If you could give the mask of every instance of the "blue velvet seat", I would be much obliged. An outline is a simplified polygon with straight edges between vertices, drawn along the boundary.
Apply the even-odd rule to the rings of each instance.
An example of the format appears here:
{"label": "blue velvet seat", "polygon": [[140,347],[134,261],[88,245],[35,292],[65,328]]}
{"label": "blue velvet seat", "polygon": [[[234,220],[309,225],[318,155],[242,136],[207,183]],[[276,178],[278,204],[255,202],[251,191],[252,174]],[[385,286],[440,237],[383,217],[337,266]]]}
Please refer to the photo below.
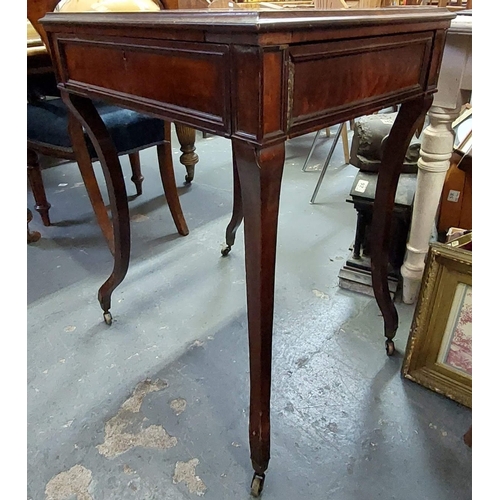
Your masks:
{"label": "blue velvet seat", "polygon": [[[112,228],[91,163],[98,159],[96,151],[86,133],[83,134],[88,154],[79,154],[75,151],[70,133],[70,112],[60,97],[49,97],[39,98],[40,93],[36,85],[29,85],[30,95],[38,97],[29,99],[27,107],[28,176],[35,201],[35,208],[40,214],[44,225],[50,226],[49,214],[50,204],[47,200],[38,158],[40,154],[76,161],[78,165],[98,222],[110,248],[113,249]],[[157,146],[160,175],[169,207],[179,234],[185,235],[189,232],[181,209],[175,182],[171,155],[170,132],[170,123],[127,109],[99,101],[94,101],[95,106],[109,133],[119,155],[128,155],[132,169],[132,180],[136,186],[137,195],[142,194],[142,182],[143,178],[140,167],[139,151],[153,146]]]}
{"label": "blue velvet seat", "polygon": [[[65,159],[77,162],[99,225],[110,249],[114,248],[112,228],[91,163],[99,158],[88,136],[84,132],[84,138],[88,154],[76,154],[70,134],[70,115],[67,107],[60,97],[49,98],[31,99],[27,105],[27,114],[28,176],[35,201],[35,208],[39,213],[45,226],[51,225],[49,214],[50,204],[47,200],[38,155],[42,154]],[[175,183],[171,154],[170,133],[170,123],[124,108],[97,101],[94,104],[108,131],[119,155],[128,154],[132,170],[131,180],[136,184],[137,195],[142,194],[142,184],[143,178],[140,166],[139,151],[157,145],[160,174],[167,202],[179,234],[185,235],[189,233],[181,208]]]}
{"label": "blue velvet seat", "polygon": [[[146,116],[137,112],[98,101],[93,101],[111,136],[119,154],[127,154],[162,143],[164,139],[164,121]],[[44,146],[50,148],[59,148],[63,151],[72,151],[72,145],[68,130],[68,110],[61,98],[56,98],[27,104],[27,133],[28,141],[33,145]],[[87,146],[92,160],[97,160],[95,149],[86,135]]]}

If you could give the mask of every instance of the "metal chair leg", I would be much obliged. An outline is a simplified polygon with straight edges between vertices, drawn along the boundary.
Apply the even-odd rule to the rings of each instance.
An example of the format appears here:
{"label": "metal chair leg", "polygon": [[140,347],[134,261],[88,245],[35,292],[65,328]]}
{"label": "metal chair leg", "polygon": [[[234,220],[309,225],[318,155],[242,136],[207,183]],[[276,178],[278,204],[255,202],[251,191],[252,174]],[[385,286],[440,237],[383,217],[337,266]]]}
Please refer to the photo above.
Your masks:
{"label": "metal chair leg", "polygon": [[342,122],[338,127],[338,128],[335,134],[333,142],[326,159],[322,169],[317,183],[310,201],[311,204],[314,204],[316,197],[322,182],[327,169],[331,160],[332,155],[339,140],[343,127]]}
{"label": "metal chair leg", "polygon": [[315,146],[320,134],[321,130],[318,130],[313,140],[313,142],[310,149],[304,164],[302,168],[302,171],[305,172],[307,167],[307,165],[311,157],[314,150]]}

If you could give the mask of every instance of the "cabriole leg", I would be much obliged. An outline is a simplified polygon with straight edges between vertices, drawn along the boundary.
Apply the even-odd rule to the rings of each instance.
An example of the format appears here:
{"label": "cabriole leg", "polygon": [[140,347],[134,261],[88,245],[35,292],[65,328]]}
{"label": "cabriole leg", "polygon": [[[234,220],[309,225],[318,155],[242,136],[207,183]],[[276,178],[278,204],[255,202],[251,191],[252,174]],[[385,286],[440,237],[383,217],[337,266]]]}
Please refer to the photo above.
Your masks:
{"label": "cabriole leg", "polygon": [[128,203],[123,174],[115,146],[104,124],[91,100],[62,91],[62,98],[68,107],[86,131],[96,151],[103,170],[107,188],[112,217],[114,248],[114,264],[112,273],[98,291],[98,299],[102,308],[105,321],[108,325],[112,323],[112,317],[110,311],[112,291],[123,281],[128,269],[130,254],[130,225]]}
{"label": "cabriole leg", "polygon": [[393,339],[398,327],[398,314],[390,295],[387,277],[388,273],[388,261],[390,234],[396,190],[405,155],[413,134],[424,118],[432,102],[432,96],[426,96],[413,99],[402,104],[387,141],[378,175],[370,234],[372,251],[371,258],[373,292],[383,316],[386,341],[386,351],[389,356],[395,352]]}
{"label": "cabriole leg", "polygon": [[272,342],[276,246],[279,198],[285,153],[284,142],[264,149],[238,141],[233,139],[233,154],[241,185],[244,221],[245,257],[247,288],[248,329],[250,364],[250,403],[249,436],[252,465],[255,472],[251,492],[255,497],[261,492],[270,457],[270,405]]}

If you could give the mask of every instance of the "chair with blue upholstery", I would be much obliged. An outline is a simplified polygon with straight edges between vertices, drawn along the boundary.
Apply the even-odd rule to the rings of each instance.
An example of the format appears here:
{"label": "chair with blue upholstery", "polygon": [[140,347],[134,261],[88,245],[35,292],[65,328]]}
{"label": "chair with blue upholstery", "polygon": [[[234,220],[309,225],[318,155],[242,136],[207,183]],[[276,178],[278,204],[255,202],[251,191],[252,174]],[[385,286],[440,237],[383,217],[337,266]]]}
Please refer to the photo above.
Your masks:
{"label": "chair with blue upholstery", "polygon": [[[42,41],[45,39],[43,29],[38,22],[46,12],[54,10],[60,0],[28,0],[28,17],[31,24],[40,36],[39,51],[32,42],[34,50],[31,66],[36,68],[30,73],[30,56],[28,56],[28,92],[27,117],[28,177],[37,209],[45,226],[50,226],[49,209],[50,205],[46,197],[38,155],[43,155],[76,162],[79,168],[100,227],[111,249],[113,249],[111,223],[91,164],[99,158],[91,142],[79,123],[68,110],[59,93],[48,53]],[[170,143],[171,123],[130,110],[95,100],[94,105],[107,128],[117,150],[119,156],[128,155],[132,170],[131,180],[134,182],[137,195],[142,194],[142,185],[143,177],[141,173],[139,151],[153,146],[157,147],[160,174],[167,202],[179,234],[187,236],[188,230],[179,201],[174,174]],[[45,63],[40,62],[45,56]]]}

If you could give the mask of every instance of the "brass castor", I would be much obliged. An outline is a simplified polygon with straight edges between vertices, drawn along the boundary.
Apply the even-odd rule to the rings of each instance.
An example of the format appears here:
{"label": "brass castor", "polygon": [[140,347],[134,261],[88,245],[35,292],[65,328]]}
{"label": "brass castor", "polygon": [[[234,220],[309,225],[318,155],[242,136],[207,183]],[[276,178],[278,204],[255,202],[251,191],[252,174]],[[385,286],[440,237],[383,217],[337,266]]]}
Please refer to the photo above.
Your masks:
{"label": "brass castor", "polygon": [[386,348],[386,352],[388,356],[392,356],[394,354],[395,350],[395,346],[393,341],[391,340],[386,340],[386,344],[385,342]]}
{"label": "brass castor", "polygon": [[251,485],[251,496],[254,497],[260,497],[261,494],[263,489],[265,477],[265,474],[260,474],[254,473],[254,474]]}
{"label": "brass castor", "polygon": [[231,251],[231,247],[230,245],[226,245],[221,251],[221,253],[223,257],[227,256],[230,252]]}
{"label": "brass castor", "polygon": [[110,312],[108,311],[103,313],[104,320],[107,325],[111,325],[112,323],[112,316]]}
{"label": "brass castor", "polygon": [[194,177],[193,175],[187,174],[185,177],[185,183],[187,184],[191,184],[192,180],[193,182]]}

